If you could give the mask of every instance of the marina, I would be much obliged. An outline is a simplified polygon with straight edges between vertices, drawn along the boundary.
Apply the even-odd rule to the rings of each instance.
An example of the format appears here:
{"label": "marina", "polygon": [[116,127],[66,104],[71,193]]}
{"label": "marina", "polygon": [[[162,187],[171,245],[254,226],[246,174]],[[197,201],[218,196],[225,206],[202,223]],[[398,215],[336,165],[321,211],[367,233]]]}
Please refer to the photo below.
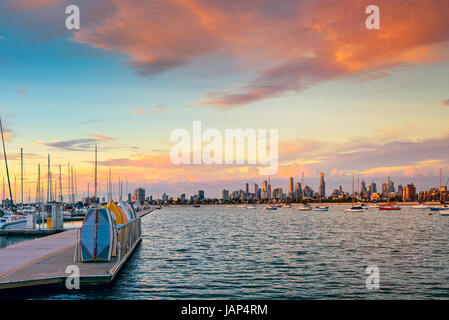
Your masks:
{"label": "marina", "polygon": [[[78,240],[78,229],[73,229],[38,239],[23,242],[4,249],[0,250],[0,289],[7,289],[32,286],[56,284],[64,285],[67,275],[66,270],[67,266],[76,264],[80,270],[80,283],[97,284],[107,283],[113,280],[141,240],[140,235],[136,238],[131,247],[124,251],[122,255],[111,259],[111,262],[93,263],[74,263],[74,258]],[[137,222],[140,223],[140,219],[155,209],[139,212]]]}

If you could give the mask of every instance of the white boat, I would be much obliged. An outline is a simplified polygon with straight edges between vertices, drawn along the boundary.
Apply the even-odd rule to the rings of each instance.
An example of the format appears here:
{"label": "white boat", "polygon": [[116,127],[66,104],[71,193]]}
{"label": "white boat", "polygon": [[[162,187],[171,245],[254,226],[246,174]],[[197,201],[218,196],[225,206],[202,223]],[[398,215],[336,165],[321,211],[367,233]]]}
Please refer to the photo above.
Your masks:
{"label": "white boat", "polygon": [[9,211],[3,208],[0,208],[0,229],[25,229],[27,224],[26,216],[16,215]]}
{"label": "white boat", "polygon": [[447,216],[449,216],[449,211],[440,211],[440,215]]}
{"label": "white boat", "polygon": [[363,212],[368,208],[361,206],[363,205],[357,205],[357,207],[354,203],[354,173],[353,171],[352,188],[352,207],[344,210],[346,212]]}
{"label": "white boat", "polygon": [[366,208],[365,210],[362,206],[351,206],[353,207],[343,210],[346,212],[365,212]]}
{"label": "white boat", "polygon": [[246,209],[257,209],[257,207],[253,206],[247,206]]}
{"label": "white boat", "polygon": [[299,207],[298,205],[298,210],[301,211],[311,211],[312,209],[312,207],[308,205],[300,205]]}
{"label": "white boat", "polygon": [[313,208],[312,211],[327,211],[329,210],[329,206],[317,206]]}
{"label": "white boat", "polygon": [[266,210],[277,210],[277,207],[268,206],[267,205]]}
{"label": "white boat", "polygon": [[17,210],[17,212],[25,215],[30,214],[34,214],[36,212],[36,208],[32,206],[24,206],[24,207]]}
{"label": "white boat", "polygon": [[286,204],[281,207],[285,208],[290,208],[293,206],[291,205]]}
{"label": "white boat", "polygon": [[429,209],[430,207],[430,206],[422,204],[417,204],[419,205],[415,205],[411,206],[411,208],[416,209]]}

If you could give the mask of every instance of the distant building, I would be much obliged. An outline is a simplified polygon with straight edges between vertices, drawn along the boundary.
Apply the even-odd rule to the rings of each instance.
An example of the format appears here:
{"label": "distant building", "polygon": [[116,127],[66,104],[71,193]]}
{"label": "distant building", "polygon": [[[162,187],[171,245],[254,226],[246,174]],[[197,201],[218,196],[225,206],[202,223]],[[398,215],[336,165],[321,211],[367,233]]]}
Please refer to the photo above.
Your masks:
{"label": "distant building", "polygon": [[135,190],[134,195],[134,199],[141,203],[143,203],[145,200],[145,189],[141,188],[139,188]]}
{"label": "distant building", "polygon": [[222,194],[222,199],[224,200],[228,200],[229,198],[229,191],[225,189],[223,189]]}
{"label": "distant building", "polygon": [[205,196],[204,195],[204,191],[202,190],[198,190],[198,194],[197,194],[198,196],[198,200],[204,200]]}
{"label": "distant building", "polygon": [[299,182],[295,184],[295,200],[300,200],[298,201],[302,200],[303,196],[302,188],[300,183]]}
{"label": "distant building", "polygon": [[319,194],[321,198],[325,198],[325,185],[324,176],[324,172],[321,172],[320,175],[319,192]]}
{"label": "distant building", "polygon": [[387,194],[387,185],[388,184],[384,183],[382,185],[382,194],[385,195]]}
{"label": "distant building", "polygon": [[281,188],[277,188],[273,190],[273,198],[277,200],[279,200],[283,199],[283,189]]}
{"label": "distant building", "polygon": [[306,185],[303,192],[304,197],[311,198],[315,197],[314,196],[314,192],[315,193],[313,189],[310,187]]}
{"label": "distant building", "polygon": [[292,199],[296,198],[294,196],[294,182],[293,177],[290,177],[289,180],[289,190],[288,197]]}
{"label": "distant building", "polygon": [[415,201],[416,197],[416,190],[414,185],[412,184],[408,184],[407,187],[402,188],[402,199],[405,201]]}

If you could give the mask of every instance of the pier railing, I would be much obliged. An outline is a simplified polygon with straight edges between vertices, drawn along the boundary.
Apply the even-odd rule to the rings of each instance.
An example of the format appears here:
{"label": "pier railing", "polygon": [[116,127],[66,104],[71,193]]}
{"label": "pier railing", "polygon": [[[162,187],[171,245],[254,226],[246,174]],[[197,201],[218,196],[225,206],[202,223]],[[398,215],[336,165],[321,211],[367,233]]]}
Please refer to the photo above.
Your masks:
{"label": "pier railing", "polygon": [[[112,258],[116,257],[119,262],[123,259],[139,240],[141,236],[141,218],[136,218],[126,224],[115,225],[114,230],[115,228],[116,235],[113,241]],[[74,263],[81,262],[81,237],[82,227],[77,230],[77,239],[74,257]]]}

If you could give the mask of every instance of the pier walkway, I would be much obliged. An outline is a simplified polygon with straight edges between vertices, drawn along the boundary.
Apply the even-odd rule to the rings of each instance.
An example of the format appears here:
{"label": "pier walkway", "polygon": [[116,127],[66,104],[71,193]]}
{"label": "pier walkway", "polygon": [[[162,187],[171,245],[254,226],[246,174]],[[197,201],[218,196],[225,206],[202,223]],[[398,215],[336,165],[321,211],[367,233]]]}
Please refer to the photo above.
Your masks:
{"label": "pier walkway", "polygon": [[[77,242],[77,229],[73,229],[49,236],[16,244],[0,250],[0,289],[14,288],[48,284],[64,284],[67,277],[66,268],[70,265],[77,265],[80,270],[80,279],[81,285],[86,283],[95,284],[107,283],[113,280],[116,275],[132,253],[141,240],[140,236],[133,246],[119,261],[117,257],[112,258],[110,262],[100,263],[86,263],[74,262],[75,250]],[[138,212],[139,217],[143,217],[155,209]]]}

